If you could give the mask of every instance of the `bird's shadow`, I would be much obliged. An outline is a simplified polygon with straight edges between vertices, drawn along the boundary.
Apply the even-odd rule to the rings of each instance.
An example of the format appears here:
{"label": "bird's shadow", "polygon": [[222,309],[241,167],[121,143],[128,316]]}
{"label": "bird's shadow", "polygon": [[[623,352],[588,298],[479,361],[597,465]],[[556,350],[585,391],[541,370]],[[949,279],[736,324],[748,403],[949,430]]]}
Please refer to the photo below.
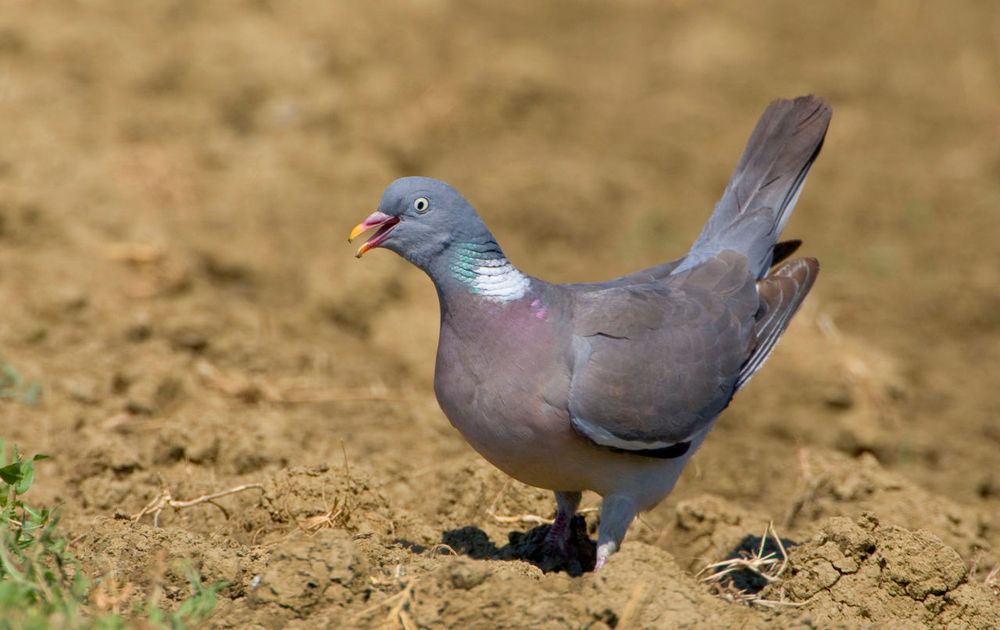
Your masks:
{"label": "bird's shadow", "polygon": [[571,532],[567,555],[563,554],[547,545],[544,540],[550,529],[550,525],[541,525],[524,532],[516,531],[508,533],[508,543],[499,548],[481,528],[470,526],[444,531],[441,542],[460,554],[483,560],[520,560],[533,564],[545,572],[565,572],[574,577],[593,570],[596,558],[596,546],[589,536],[585,519],[582,515],[575,515],[570,524]]}
{"label": "bird's shadow", "polygon": [[[594,570],[596,558],[596,545],[589,535],[585,518],[581,515],[575,515],[571,522],[571,532],[567,554],[563,555],[545,543],[545,538],[551,528],[551,525],[541,525],[526,531],[508,532],[508,543],[499,548],[483,530],[474,525],[445,531],[442,536],[442,543],[455,552],[479,560],[517,560],[531,563],[545,572],[563,572],[575,577]],[[746,569],[730,572],[730,578],[734,586],[749,593],[758,593],[768,584],[765,577]],[[761,536],[747,535],[731,550],[725,559],[744,558],[761,554]],[[798,543],[789,539],[781,538],[783,550],[771,537],[764,541],[762,556],[772,553],[777,557]],[[403,541],[398,541],[419,554],[426,550],[423,546]]]}

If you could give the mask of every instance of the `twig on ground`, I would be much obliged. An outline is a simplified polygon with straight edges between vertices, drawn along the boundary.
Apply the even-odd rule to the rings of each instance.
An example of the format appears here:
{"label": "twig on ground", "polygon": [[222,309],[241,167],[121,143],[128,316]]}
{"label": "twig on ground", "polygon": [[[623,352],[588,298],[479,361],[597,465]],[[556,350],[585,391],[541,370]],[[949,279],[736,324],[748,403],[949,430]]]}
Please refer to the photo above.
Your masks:
{"label": "twig on ground", "polygon": [[173,497],[168,486],[164,484],[161,488],[160,493],[138,513],[132,516],[132,520],[135,524],[145,515],[152,514],[154,527],[159,527],[159,518],[162,511],[167,508],[179,510],[206,503],[213,505],[223,512],[224,516],[228,519],[230,514],[219,504],[214,501],[219,498],[252,489],[264,490],[263,485],[258,483],[248,483],[222,491],[205,495],[189,500],[180,500]]}
{"label": "twig on ground", "polygon": [[346,500],[342,501],[335,499],[332,504],[328,503],[323,492],[323,501],[327,511],[324,513],[296,520],[297,525],[307,534],[312,534],[326,527],[345,526],[350,513],[344,510],[348,508]]}
{"label": "twig on ground", "polygon": [[353,487],[354,483],[353,479],[351,475],[351,471],[349,459],[346,447],[346,443],[344,439],[340,439],[340,444],[343,456],[345,476],[348,482],[349,487]]}
{"label": "twig on ground", "polygon": [[105,250],[105,255],[108,259],[138,266],[159,263],[167,256],[167,248],[163,245],[147,243],[114,243],[107,246]]}
{"label": "twig on ground", "polygon": [[783,521],[784,527],[791,527],[806,506],[814,500],[826,480],[823,476],[814,474],[811,462],[809,450],[805,448],[799,448],[796,453],[801,472],[804,487],[802,491],[793,503]]}
{"label": "twig on ground", "polygon": [[517,523],[521,522],[525,523],[544,524],[548,524],[550,525],[554,523],[554,519],[546,518],[538,515],[532,514],[501,515],[490,512],[488,514],[495,520],[502,523]]}
{"label": "twig on ground", "polygon": [[633,627],[638,627],[638,619],[642,606],[645,602],[648,589],[648,585],[640,582],[633,590],[624,608],[618,623],[615,627],[620,630],[627,630]]}
{"label": "twig on ground", "polygon": [[403,579],[404,569],[402,564],[398,563],[395,567],[391,576],[387,578],[381,578],[373,576],[369,576],[369,579],[372,585],[377,587],[379,586],[396,585],[401,586],[404,584]]}
{"label": "twig on ground", "polygon": [[[548,524],[550,525],[554,523],[554,519],[548,518],[533,514],[529,514],[503,515],[497,514],[491,510],[487,510],[487,514],[498,522],[505,523],[519,523],[517,522],[540,524]],[[575,513],[580,514],[584,514],[597,512],[599,508],[582,508]]]}
{"label": "twig on ground", "polygon": [[437,543],[428,550],[431,553],[442,551],[447,551],[452,555],[456,556],[460,555],[454,548],[447,544],[443,543]]}
{"label": "twig on ground", "polygon": [[986,586],[998,591],[1000,594],[1000,562],[993,567],[993,568],[986,576],[984,579],[984,583]]}
{"label": "twig on ground", "polygon": [[112,431],[126,434],[140,430],[146,431],[153,430],[158,430],[167,425],[169,421],[163,418],[157,417],[146,417],[125,411],[115,414],[102,421],[100,425],[102,430],[110,432]]}
{"label": "twig on ground", "polygon": [[[780,582],[782,576],[788,565],[788,555],[783,543],[774,528],[773,523],[769,523],[762,536],[757,550],[750,554],[741,551],[741,556],[709,564],[699,571],[696,577],[700,577],[703,582],[709,583],[712,592],[730,602],[771,607],[786,606],[800,606],[807,602],[791,602],[785,600],[783,586],[780,592],[781,600],[771,600],[763,598],[759,593],[741,589],[734,584],[733,575],[740,571],[748,571],[764,579],[768,584]],[[764,553],[770,535],[778,549],[778,553],[773,552]]]}
{"label": "twig on ground", "polygon": [[[512,483],[513,479],[507,479],[484,512],[498,522],[505,523],[532,523],[540,525],[550,525],[554,523],[554,519],[550,518],[546,518],[539,515],[533,514],[502,515],[496,513],[496,506],[509,489]],[[596,508],[586,508],[578,511],[577,513],[586,513],[598,511]]]}
{"label": "twig on ground", "polygon": [[502,487],[497,493],[486,509],[486,514],[493,514],[497,505],[502,497],[504,496],[512,483],[512,479],[508,478],[505,481]]}
{"label": "twig on ground", "polygon": [[98,611],[104,613],[110,612],[117,615],[121,613],[124,604],[128,602],[132,595],[137,589],[136,585],[117,576],[112,569],[101,579],[90,594],[90,600],[94,608]]}
{"label": "twig on ground", "polygon": [[404,585],[401,591],[372,606],[354,615],[353,620],[359,620],[387,606],[391,606],[386,619],[387,627],[394,628],[398,626],[406,630],[411,630],[416,628],[408,609],[412,601],[413,592],[418,580],[414,579]]}
{"label": "twig on ground", "polygon": [[394,628],[398,624],[405,630],[416,630],[416,627],[411,618],[408,609],[412,601],[413,592],[416,581],[410,581],[404,588],[402,592],[403,595],[390,610],[387,616],[387,623],[390,628]]}
{"label": "twig on ground", "polygon": [[[659,530],[645,520],[643,513],[636,515],[634,522],[644,528],[652,534],[659,536]],[[596,512],[598,508],[586,508],[582,510],[578,510],[578,513],[584,513],[588,511]]]}

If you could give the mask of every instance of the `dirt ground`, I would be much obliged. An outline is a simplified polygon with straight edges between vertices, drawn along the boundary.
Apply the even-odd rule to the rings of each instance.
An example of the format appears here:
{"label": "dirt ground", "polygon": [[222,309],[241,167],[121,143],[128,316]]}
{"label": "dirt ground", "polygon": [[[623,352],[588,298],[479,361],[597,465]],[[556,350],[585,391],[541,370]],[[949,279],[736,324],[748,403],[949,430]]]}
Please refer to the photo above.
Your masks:
{"label": "dirt ground", "polygon": [[[44,393],[38,406],[0,400],[0,437],[54,459],[40,466],[34,501],[60,503],[76,555],[112,590],[164,582],[172,599],[183,597],[185,558],[209,581],[229,581],[211,625],[222,628],[333,627],[601,628],[697,627],[999,627],[1000,595],[987,576],[1000,560],[1000,399],[996,385],[1000,354],[1000,7],[993,2],[653,2],[420,2],[6,0],[0,26],[0,354]],[[601,574],[549,571],[535,544],[554,508],[547,493],[510,481],[471,452],[438,409],[431,388],[438,305],[429,281],[389,252],[374,251],[359,263],[344,239],[394,177],[418,173],[450,180],[472,200],[516,264],[529,273],[560,281],[604,279],[677,256],[692,241],[724,185],[756,118],[770,99],[821,93],[835,108],[830,135],[788,230],[824,267],[814,292],[767,367],[735,401],[666,501],[633,526],[623,550]],[[759,537],[770,521],[788,547],[789,567],[759,595],[780,604],[747,606],[713,594],[695,573]],[[179,501],[242,486],[255,485],[207,504],[131,519],[165,488]]]}

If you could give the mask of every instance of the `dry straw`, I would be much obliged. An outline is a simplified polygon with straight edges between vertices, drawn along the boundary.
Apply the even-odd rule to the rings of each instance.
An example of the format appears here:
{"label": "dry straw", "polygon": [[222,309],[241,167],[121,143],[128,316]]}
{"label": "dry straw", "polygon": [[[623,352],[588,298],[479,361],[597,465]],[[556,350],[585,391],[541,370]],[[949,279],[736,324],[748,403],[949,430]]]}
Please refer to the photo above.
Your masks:
{"label": "dry straw", "polygon": [[[736,587],[734,580],[735,575],[742,571],[747,571],[761,578],[768,584],[778,584],[789,563],[788,555],[781,539],[770,521],[763,534],[758,547],[752,554],[742,550],[738,557],[709,564],[696,574],[704,582],[709,584],[712,592],[730,602],[769,607],[788,606],[800,606],[806,602],[791,602],[786,600],[783,587],[779,590],[780,598],[776,600],[763,598],[760,591],[753,591]],[[778,550],[764,553],[770,536]]]}

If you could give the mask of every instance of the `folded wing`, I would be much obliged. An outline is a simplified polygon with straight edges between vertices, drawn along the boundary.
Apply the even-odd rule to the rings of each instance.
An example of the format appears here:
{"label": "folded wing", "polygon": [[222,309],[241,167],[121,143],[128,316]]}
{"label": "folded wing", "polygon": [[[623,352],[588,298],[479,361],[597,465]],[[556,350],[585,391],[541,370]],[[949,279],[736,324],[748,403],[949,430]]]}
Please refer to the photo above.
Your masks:
{"label": "folded wing", "polygon": [[573,428],[589,439],[603,446],[635,451],[662,449],[686,441],[706,426],[727,405],[732,396],[743,365],[755,342],[753,334],[759,303],[755,282],[744,256],[732,252],[725,252],[695,269],[660,282],[581,292],[574,298],[572,364],[569,411]]}

